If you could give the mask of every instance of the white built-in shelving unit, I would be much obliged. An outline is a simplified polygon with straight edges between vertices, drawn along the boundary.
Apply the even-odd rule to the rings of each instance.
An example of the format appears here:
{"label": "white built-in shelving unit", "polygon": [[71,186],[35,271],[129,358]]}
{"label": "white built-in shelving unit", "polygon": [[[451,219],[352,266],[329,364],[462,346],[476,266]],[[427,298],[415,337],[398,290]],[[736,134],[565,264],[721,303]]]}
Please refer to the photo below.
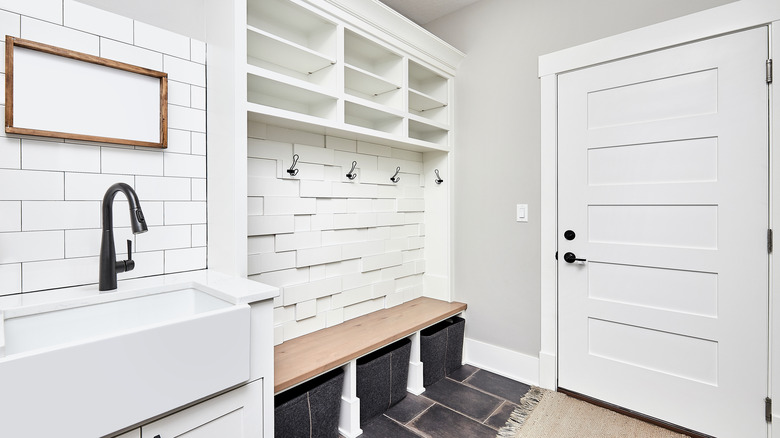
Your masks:
{"label": "white built-in shelving unit", "polygon": [[453,74],[451,70],[404,50],[403,44],[395,45],[388,43],[388,36],[354,25],[356,17],[345,14],[355,1],[248,0],[246,26],[247,80],[247,108],[250,120],[277,123],[281,120],[290,125],[307,130],[326,128],[342,135],[346,134],[365,140],[418,151],[450,151],[452,143],[452,114],[450,108]]}

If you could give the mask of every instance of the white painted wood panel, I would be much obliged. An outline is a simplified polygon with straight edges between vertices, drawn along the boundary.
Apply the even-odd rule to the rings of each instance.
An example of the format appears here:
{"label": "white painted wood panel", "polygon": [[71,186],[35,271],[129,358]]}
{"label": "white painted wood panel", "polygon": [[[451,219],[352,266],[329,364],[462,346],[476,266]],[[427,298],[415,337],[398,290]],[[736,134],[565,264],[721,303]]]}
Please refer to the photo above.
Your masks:
{"label": "white painted wood panel", "polygon": [[718,150],[717,137],[703,138],[599,148],[588,149],[588,185],[623,185],[713,181],[717,180]]}
{"label": "white painted wood panel", "polygon": [[718,277],[716,273],[690,271],[643,266],[636,266],[607,263],[591,262],[589,266],[588,291],[589,297],[593,299],[618,302],[627,304],[711,317],[717,316],[718,306]]}

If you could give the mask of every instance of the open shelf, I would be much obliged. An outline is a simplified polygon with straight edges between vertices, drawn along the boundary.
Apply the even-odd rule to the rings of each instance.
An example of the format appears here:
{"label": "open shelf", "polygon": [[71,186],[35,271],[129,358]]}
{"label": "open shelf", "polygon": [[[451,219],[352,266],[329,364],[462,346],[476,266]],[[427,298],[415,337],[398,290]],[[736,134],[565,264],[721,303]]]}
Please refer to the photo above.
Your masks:
{"label": "open shelf", "polygon": [[403,117],[349,101],[345,101],[345,122],[349,124],[400,136],[402,133]]}
{"label": "open shelf", "polygon": [[325,120],[310,116],[290,113],[286,111],[248,103],[247,119],[249,123],[260,123],[322,135],[326,135],[380,144],[406,150],[421,152],[450,152],[449,144],[440,144],[412,138],[405,135],[392,134],[332,120]]}
{"label": "open shelf", "polygon": [[[344,51],[345,61],[354,71],[358,71],[364,74],[369,74],[399,88],[403,83],[403,57],[358,34],[345,28],[344,41]],[[349,89],[356,89],[350,81],[346,81],[345,87]]]}
{"label": "open shelf", "polygon": [[281,109],[295,113],[327,119],[336,117],[337,99],[332,96],[309,89],[295,86],[249,73],[247,77],[247,102],[264,106]]}
{"label": "open shelf", "polygon": [[336,58],[337,25],[312,11],[287,0],[247,0],[247,25],[277,36],[281,38],[320,53],[329,58]]}
{"label": "open shelf", "polygon": [[402,107],[402,98],[401,87],[393,83],[388,81],[384,78],[354,66],[345,65],[345,91],[349,94],[369,100],[398,109]]}
{"label": "open shelf", "polygon": [[[448,104],[448,79],[425,67],[411,60],[409,62],[409,89],[417,94],[432,102],[435,102],[434,106],[439,106]],[[412,108],[418,110],[420,109]]]}
{"label": "open shelf", "polygon": [[409,113],[418,117],[446,125],[449,125],[449,110],[447,104],[414,90],[410,89],[408,92],[409,102]]}
{"label": "open shelf", "polygon": [[447,102],[443,102],[416,90],[410,89],[409,92],[409,109],[418,112],[423,112],[440,108],[447,106]]}
{"label": "open shelf", "polygon": [[337,63],[334,57],[330,57],[293,42],[282,39],[275,35],[251,26],[247,26],[247,60],[249,64],[308,80],[307,78],[315,75],[319,77],[324,76],[320,73]]}
{"label": "open shelf", "polygon": [[444,146],[448,145],[449,130],[442,127],[426,123],[411,119],[408,120],[409,128],[408,136],[411,138]]}

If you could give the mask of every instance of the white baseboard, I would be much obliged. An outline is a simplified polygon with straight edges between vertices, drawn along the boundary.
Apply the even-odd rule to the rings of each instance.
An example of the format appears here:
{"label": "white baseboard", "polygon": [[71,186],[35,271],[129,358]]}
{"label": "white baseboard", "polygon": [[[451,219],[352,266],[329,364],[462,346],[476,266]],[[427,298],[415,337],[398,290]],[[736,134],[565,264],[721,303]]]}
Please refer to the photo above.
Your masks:
{"label": "white baseboard", "polygon": [[539,356],[540,357],[539,364],[539,386],[546,389],[553,390],[557,390],[557,357],[554,355],[540,351]]}
{"label": "white baseboard", "polygon": [[467,338],[464,339],[464,362],[482,369],[531,385],[539,385],[539,360],[538,358],[504,348]]}

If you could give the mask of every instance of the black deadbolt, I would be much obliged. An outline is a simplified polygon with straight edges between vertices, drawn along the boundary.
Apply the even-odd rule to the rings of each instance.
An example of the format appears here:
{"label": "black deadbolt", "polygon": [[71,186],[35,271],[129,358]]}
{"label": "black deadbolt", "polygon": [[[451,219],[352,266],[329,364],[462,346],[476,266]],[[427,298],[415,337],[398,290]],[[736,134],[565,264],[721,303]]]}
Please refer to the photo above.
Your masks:
{"label": "black deadbolt", "polygon": [[564,233],[564,237],[565,239],[570,241],[575,239],[576,235],[576,233],[572,230],[566,230]]}

